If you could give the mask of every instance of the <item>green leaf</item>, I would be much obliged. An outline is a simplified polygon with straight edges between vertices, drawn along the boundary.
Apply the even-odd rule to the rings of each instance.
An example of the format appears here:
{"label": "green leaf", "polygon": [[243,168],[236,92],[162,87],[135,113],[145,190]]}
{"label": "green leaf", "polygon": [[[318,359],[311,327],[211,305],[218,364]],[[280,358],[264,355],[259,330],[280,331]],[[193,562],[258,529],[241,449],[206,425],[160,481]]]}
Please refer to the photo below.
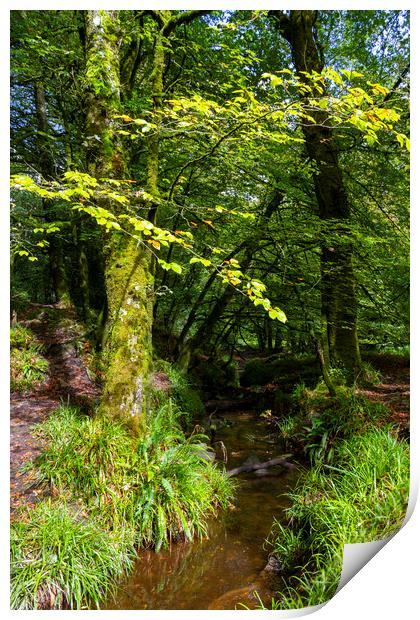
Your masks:
{"label": "green leaf", "polygon": [[273,307],[268,310],[269,317],[272,319],[276,319],[283,323],[287,322],[287,318],[285,314],[280,308],[276,307]]}
{"label": "green leaf", "polygon": [[368,84],[371,88],[374,93],[376,94],[380,94],[385,96],[390,93],[389,89],[377,83],[372,83],[368,82]]}
{"label": "green leaf", "polygon": [[182,274],[182,266],[177,263],[173,263],[175,262],[168,263],[162,259],[158,259],[158,262],[165,271],[171,270],[178,274]]}
{"label": "green leaf", "polygon": [[182,273],[182,269],[181,265],[180,265],[176,263],[172,262],[173,263],[169,263],[170,267],[175,273],[180,274]]}
{"label": "green leaf", "polygon": [[210,266],[212,264],[210,260],[198,257],[195,257],[190,259],[190,264],[200,263],[204,265],[206,267]]}
{"label": "green leaf", "polygon": [[365,139],[369,146],[372,146],[379,141],[377,136],[375,132],[374,132],[371,131],[366,134]]}

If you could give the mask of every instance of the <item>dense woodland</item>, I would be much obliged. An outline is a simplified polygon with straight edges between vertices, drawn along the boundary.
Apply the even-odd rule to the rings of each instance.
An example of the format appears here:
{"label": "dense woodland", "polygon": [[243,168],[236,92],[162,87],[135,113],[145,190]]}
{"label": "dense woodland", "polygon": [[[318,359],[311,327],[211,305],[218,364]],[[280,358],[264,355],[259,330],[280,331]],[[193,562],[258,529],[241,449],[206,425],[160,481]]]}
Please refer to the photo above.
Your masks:
{"label": "dense woodland", "polygon": [[[42,432],[51,445],[38,459],[36,479],[70,502],[68,492],[85,498],[85,512],[95,519],[98,508],[104,523],[100,536],[111,536],[127,522],[121,558],[115,542],[106,575],[111,582],[128,570],[127,548],[162,547],[181,534],[188,539],[205,532],[204,516],[229,503],[234,495],[229,477],[201,456],[206,438],[189,439],[198,415],[204,415],[203,431],[214,437],[218,430],[200,401],[247,399],[289,449],[300,451],[315,470],[324,459],[347,467],[352,449],[334,441],[361,441],[354,449],[368,456],[375,431],[386,446],[375,464],[400,463],[406,431],[385,433],[385,406],[357,392],[380,380],[379,371],[406,360],[409,341],[409,16],[407,11],[383,11],[56,10],[11,12],[11,254],[12,390],[30,401],[32,389],[46,378],[51,360],[44,360],[46,332],[76,327],[79,349],[97,390],[66,403],[82,410],[61,411],[61,425],[52,415]],[[41,587],[17,570],[11,606],[29,608],[97,605],[109,586],[83,583],[74,599],[56,577]],[[175,484],[177,473],[162,474],[162,485],[138,482],[131,509],[122,489],[134,488],[120,462],[130,460],[130,473],[141,466],[126,455],[144,458],[154,444],[155,473],[171,451],[210,486],[198,498],[193,479]],[[314,549],[305,516],[294,508],[295,533],[277,523],[274,549],[288,567],[307,565],[300,548]],[[17,516],[14,543],[16,567],[23,549],[53,518],[41,502],[36,522]],[[289,588],[280,607],[315,604],[334,591],[324,564],[309,570],[328,585],[316,600]],[[402,518],[379,507],[377,515],[359,536],[391,532]],[[71,469],[87,438],[99,437],[85,457],[102,472],[98,480]],[[399,472],[394,508],[403,511],[408,473]],[[166,504],[158,497],[179,492],[176,502]],[[116,488],[102,490],[111,470]],[[315,410],[322,420],[308,426],[308,419]],[[73,430],[58,449],[62,429]],[[71,510],[57,518],[73,523]],[[114,494],[126,507],[115,509]],[[112,452],[118,443],[124,457]]]}

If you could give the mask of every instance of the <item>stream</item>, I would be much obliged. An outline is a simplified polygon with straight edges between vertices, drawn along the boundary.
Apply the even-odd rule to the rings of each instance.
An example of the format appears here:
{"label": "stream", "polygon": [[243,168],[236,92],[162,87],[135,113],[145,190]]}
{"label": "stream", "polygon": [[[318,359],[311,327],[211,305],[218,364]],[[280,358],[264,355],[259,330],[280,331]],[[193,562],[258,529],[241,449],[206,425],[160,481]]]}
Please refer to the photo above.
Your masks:
{"label": "stream", "polygon": [[[151,551],[141,551],[132,572],[121,584],[113,599],[106,603],[102,609],[200,610],[211,609],[241,609],[241,603],[250,608],[256,608],[258,604],[255,591],[267,607],[276,590],[276,578],[274,574],[263,570],[266,565],[269,551],[263,546],[275,517],[281,521],[283,510],[289,505],[285,493],[294,486],[298,475],[296,470],[289,471],[281,467],[272,467],[265,476],[257,472],[243,473],[234,478],[238,483],[233,507],[211,521],[208,530],[208,539],[191,543],[177,543],[158,553]],[[227,451],[227,470],[243,464],[248,458],[257,458],[262,462],[280,454],[284,451],[271,434],[265,421],[257,418],[253,412],[234,412],[222,415],[228,424],[217,432],[216,441],[222,441]]]}

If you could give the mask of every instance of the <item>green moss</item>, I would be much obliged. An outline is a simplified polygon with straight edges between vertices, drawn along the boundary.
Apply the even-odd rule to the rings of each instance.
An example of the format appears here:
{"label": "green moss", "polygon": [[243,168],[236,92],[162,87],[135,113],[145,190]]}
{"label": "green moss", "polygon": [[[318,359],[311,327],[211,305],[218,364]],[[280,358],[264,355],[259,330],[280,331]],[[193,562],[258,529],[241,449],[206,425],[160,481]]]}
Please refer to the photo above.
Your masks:
{"label": "green moss", "polygon": [[104,157],[107,159],[113,158],[112,157],[115,152],[115,148],[113,137],[111,130],[108,130],[103,132],[102,136],[102,140]]}
{"label": "green moss", "polygon": [[46,378],[49,366],[47,361],[42,355],[43,347],[31,330],[21,325],[18,325],[10,330],[10,382],[12,391],[19,391],[32,389],[40,384]]}
{"label": "green moss", "polygon": [[241,376],[241,384],[245,387],[263,385],[274,382],[281,383],[282,389],[293,389],[293,386],[304,380],[308,384],[314,384],[320,375],[321,372],[319,364],[315,356],[308,355],[304,356],[282,356],[274,355],[267,358],[255,358],[248,361]]}
{"label": "green moss", "polygon": [[107,267],[106,278],[109,317],[105,337],[104,355],[107,368],[103,402],[101,408],[103,412],[130,420],[135,428],[144,428],[146,414],[149,407],[150,376],[152,369],[152,352],[151,335],[153,304],[153,276],[150,270],[149,257],[137,247],[136,243],[116,235],[111,252],[111,258]]}
{"label": "green moss", "polygon": [[111,99],[110,106],[119,102],[119,71],[118,56],[116,52],[117,32],[116,20],[110,18],[106,11],[101,10],[99,11],[94,11],[95,15],[89,15],[88,29],[90,34],[90,53],[88,54],[86,66],[86,79],[89,86],[98,97]]}

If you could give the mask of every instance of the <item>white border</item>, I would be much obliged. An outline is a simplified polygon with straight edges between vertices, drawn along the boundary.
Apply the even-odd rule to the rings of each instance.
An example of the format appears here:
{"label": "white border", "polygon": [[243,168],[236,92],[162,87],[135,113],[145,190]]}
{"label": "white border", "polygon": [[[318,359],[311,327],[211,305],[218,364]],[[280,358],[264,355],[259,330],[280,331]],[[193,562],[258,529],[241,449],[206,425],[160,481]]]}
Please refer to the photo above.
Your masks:
{"label": "white border", "polygon": [[[420,519],[418,506],[405,526],[332,600],[315,613],[317,620],[362,620],[372,618],[410,620],[418,617],[420,606],[418,595],[419,591],[419,571],[418,564]],[[0,415],[2,419],[0,479],[2,483],[1,526],[2,557],[0,561],[0,610],[13,617],[34,613],[31,611],[9,611],[8,544],[9,487],[8,380],[8,335],[9,314],[8,291],[9,284],[8,269],[9,262],[8,243],[8,172],[6,164],[9,160],[8,146],[9,126],[8,106],[9,11],[14,9],[43,10],[100,8],[109,9],[115,5],[111,2],[50,2],[9,2],[5,3],[0,9],[0,44],[2,48],[0,58],[2,94],[4,95],[1,138],[2,158],[2,172],[0,222],[1,239],[0,248],[1,290],[0,317],[2,327],[0,331],[1,373],[1,402]],[[413,171],[412,184],[412,280],[412,422],[411,445],[412,465],[411,472],[413,489],[418,489],[419,467],[418,388],[419,382],[416,346],[419,341],[420,323],[417,318],[419,282],[420,272],[418,268],[418,228],[417,183]],[[343,9],[365,10],[370,9],[410,9],[412,28],[411,44],[412,48],[412,99],[417,105],[419,42],[420,35],[419,22],[420,10],[411,2],[349,2],[345,4],[323,1],[322,10]],[[195,8],[222,9],[257,9],[258,2],[207,2],[175,1],[168,3],[148,1],[144,7],[140,2],[124,1],[118,9],[141,8],[164,8],[182,9]],[[164,611],[120,611],[57,612],[39,610],[36,614],[45,614],[104,613],[112,617],[138,613],[156,616],[168,613]],[[412,120],[412,171],[418,164],[418,146],[419,142],[417,108],[414,104]],[[261,9],[293,9],[293,3],[278,3],[266,1]],[[206,615],[220,612],[202,611],[171,611],[175,617]],[[294,615],[286,612],[248,611],[254,615],[279,615],[283,617]],[[298,4],[300,9],[319,8],[315,3],[302,2]],[[238,613],[225,611],[225,616]]]}

